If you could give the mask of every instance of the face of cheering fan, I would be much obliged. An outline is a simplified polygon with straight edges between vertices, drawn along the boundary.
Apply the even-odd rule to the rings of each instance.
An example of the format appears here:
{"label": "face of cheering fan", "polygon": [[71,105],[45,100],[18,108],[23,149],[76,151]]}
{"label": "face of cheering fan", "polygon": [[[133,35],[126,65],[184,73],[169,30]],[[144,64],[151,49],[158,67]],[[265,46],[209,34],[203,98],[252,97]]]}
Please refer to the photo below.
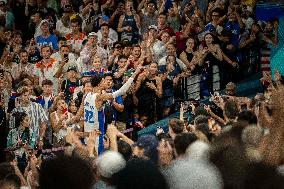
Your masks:
{"label": "face of cheering fan", "polygon": [[27,103],[30,102],[30,92],[26,92],[21,95],[21,100],[23,103]]}
{"label": "face of cheering fan", "polygon": [[106,76],[104,80],[105,80],[106,86],[107,89],[111,89],[113,86],[113,80],[111,76]]}
{"label": "face of cheering fan", "polygon": [[93,62],[93,67],[96,69],[100,69],[101,67],[101,59],[98,57],[94,57]]}
{"label": "face of cheering fan", "polygon": [[213,36],[211,34],[207,34],[206,36],[205,34],[205,41],[207,45],[210,44],[214,43],[213,42]]}
{"label": "face of cheering fan", "polygon": [[61,111],[62,111],[67,108],[67,105],[65,101],[63,100],[59,100],[57,103],[57,109]]}
{"label": "face of cheering fan", "polygon": [[158,68],[156,63],[152,63],[151,65],[150,63],[149,69],[149,73],[153,75],[156,75],[157,73]]}

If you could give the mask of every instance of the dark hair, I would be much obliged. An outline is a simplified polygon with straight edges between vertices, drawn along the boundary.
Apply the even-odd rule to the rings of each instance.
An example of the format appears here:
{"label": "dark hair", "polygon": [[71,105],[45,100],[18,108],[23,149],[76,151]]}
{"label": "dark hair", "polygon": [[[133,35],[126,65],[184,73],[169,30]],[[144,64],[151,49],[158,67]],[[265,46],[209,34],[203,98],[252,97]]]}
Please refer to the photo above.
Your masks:
{"label": "dark hair", "polygon": [[66,44],[65,44],[61,46],[60,49],[64,47],[68,48],[69,50],[70,46]]}
{"label": "dark hair", "polygon": [[58,37],[58,42],[60,41],[64,41],[67,42],[67,39],[64,37]]}
{"label": "dark hair", "polygon": [[174,140],[174,143],[175,149],[178,155],[182,155],[185,154],[186,150],[190,144],[197,140],[197,136],[195,134],[191,133],[183,133],[176,135],[176,136]]}
{"label": "dark hair", "polygon": [[41,50],[48,47],[50,50],[51,51],[52,51],[52,47],[46,44],[42,46],[41,46],[40,50],[43,51]]}
{"label": "dark hair", "polygon": [[111,77],[113,80],[113,74],[111,72],[107,72],[104,74],[104,78],[109,77]]}
{"label": "dark hair", "polygon": [[127,162],[131,157],[132,155],[132,149],[130,145],[124,141],[123,140],[119,140],[117,143],[118,149],[118,151],[121,155],[122,153],[122,155]]}
{"label": "dark hair", "polygon": [[223,179],[224,187],[225,188],[244,188],[243,183],[246,176],[247,170],[247,162],[244,151],[241,147],[237,146],[217,146],[217,148],[212,151],[210,156],[210,160],[220,171]]}
{"label": "dark hair", "polygon": [[269,165],[262,162],[258,162],[260,163],[254,163],[249,165],[247,170],[246,173],[246,177],[244,183],[245,189],[258,188],[284,188],[284,184],[283,179],[284,181],[284,176],[279,173],[275,167]]}
{"label": "dark hair", "polygon": [[60,156],[43,161],[40,171],[39,180],[40,189],[47,189],[51,188],[56,189],[66,188],[75,189],[79,188],[86,189],[90,189],[94,182],[94,173],[93,169],[89,163],[84,160],[80,158],[68,156]]}
{"label": "dark hair", "polygon": [[44,13],[42,11],[38,10],[36,11],[34,11],[31,15],[39,14],[39,17],[42,18],[44,17]]}
{"label": "dark hair", "polygon": [[82,22],[81,18],[79,16],[75,16],[77,17],[71,19],[70,22],[73,23],[78,23],[79,26],[81,26]]}
{"label": "dark hair", "polygon": [[14,116],[15,120],[15,128],[18,128],[21,124],[25,117],[28,116],[27,113],[23,112],[16,112],[12,114]]}
{"label": "dark hair", "polygon": [[208,123],[208,117],[204,115],[199,115],[195,117],[194,121],[196,125],[203,124],[203,123],[206,124]]}
{"label": "dark hair", "polygon": [[251,111],[246,111],[248,110],[244,111],[243,111],[239,113],[238,117],[238,121],[245,121],[249,123],[247,124],[257,124],[257,118],[255,113]]}
{"label": "dark hair", "polygon": [[97,87],[102,80],[102,76],[98,75],[95,76],[90,79],[90,80],[92,87]]}
{"label": "dark hair", "polygon": [[53,84],[53,82],[51,81],[52,80],[46,79],[42,81],[42,86],[47,85],[52,86]]}
{"label": "dark hair", "polygon": [[202,123],[197,125],[196,124],[195,129],[201,132],[206,136],[209,141],[210,141],[212,137],[210,131],[209,127],[207,123]]}
{"label": "dark hair", "polygon": [[230,119],[235,119],[238,115],[239,111],[237,105],[233,100],[230,100],[226,102],[224,106],[224,112],[226,116]]}
{"label": "dark hair", "polygon": [[211,11],[211,14],[212,16],[213,12],[219,13],[220,15],[221,9],[220,8],[216,8]]}
{"label": "dark hair", "polygon": [[167,55],[166,57],[166,61],[168,61],[169,57],[174,57],[176,63],[176,57],[173,55]]}
{"label": "dark hair", "polygon": [[121,59],[126,59],[127,61],[128,57],[124,55],[119,55],[118,57],[118,61]]}
{"label": "dark hair", "polygon": [[[214,34],[210,32],[209,32],[204,35],[204,39],[205,41],[205,37],[208,35],[211,35],[212,37],[212,44],[216,43],[217,40],[215,39],[217,39],[215,34]],[[206,44],[206,43],[205,42],[205,44]]]}
{"label": "dark hair", "polygon": [[13,32],[13,37],[17,36],[18,35],[22,38],[23,37],[23,33],[19,30],[17,30]]}
{"label": "dark hair", "polygon": [[26,53],[28,54],[28,51],[24,49],[21,49],[19,53],[19,54]]}
{"label": "dark hair", "polygon": [[88,83],[91,83],[90,79],[88,79],[83,82],[82,83],[83,87],[84,86]]}
{"label": "dark hair", "polygon": [[167,15],[165,13],[161,12],[160,14],[159,12],[158,18],[159,16],[163,16],[167,17]]}
{"label": "dark hair", "polygon": [[5,184],[12,185],[16,188],[20,188],[21,184],[20,179],[16,174],[14,168],[10,165],[12,164],[8,163],[5,162],[0,164],[0,188],[1,188],[7,185]]}
{"label": "dark hair", "polygon": [[133,44],[132,49],[133,49],[137,47],[141,49],[141,46],[138,44],[134,45]]}
{"label": "dark hair", "polygon": [[100,29],[105,26],[107,26],[109,29],[109,24],[105,23],[104,23],[100,25]]}
{"label": "dark hair", "polygon": [[113,175],[111,179],[111,183],[115,186],[116,189],[143,189],[147,188],[158,189],[168,189],[169,187],[167,183],[165,178],[156,165],[154,164],[150,161],[138,158],[135,158],[127,162],[126,167],[117,173]]}
{"label": "dark hair", "polygon": [[42,86],[36,85],[38,86],[34,86],[33,89],[33,94],[37,97],[41,95],[42,95],[43,91]]}
{"label": "dark hair", "polygon": [[195,117],[196,117],[200,115],[208,116],[208,112],[205,110],[203,106],[199,106],[195,108],[194,113]]}
{"label": "dark hair", "polygon": [[170,120],[168,124],[168,127],[172,129],[175,134],[179,134],[183,132],[184,126],[184,125],[183,121],[182,121],[178,119],[174,118]]}

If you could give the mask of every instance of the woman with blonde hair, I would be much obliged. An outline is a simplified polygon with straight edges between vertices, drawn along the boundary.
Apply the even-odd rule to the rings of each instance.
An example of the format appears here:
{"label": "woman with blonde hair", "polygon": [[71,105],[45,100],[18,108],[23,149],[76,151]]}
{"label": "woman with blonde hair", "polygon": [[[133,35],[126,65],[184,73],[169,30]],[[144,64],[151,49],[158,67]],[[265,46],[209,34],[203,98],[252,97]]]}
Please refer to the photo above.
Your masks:
{"label": "woman with blonde hair", "polygon": [[[63,140],[67,134],[67,128],[66,121],[72,118],[72,112],[71,114],[68,110],[68,106],[65,101],[63,97],[62,99],[60,96],[54,100],[53,105],[54,111],[50,114],[50,118],[51,124],[53,131],[53,142],[54,146],[60,146],[64,145],[64,140]],[[73,124],[68,127],[73,128]]]}

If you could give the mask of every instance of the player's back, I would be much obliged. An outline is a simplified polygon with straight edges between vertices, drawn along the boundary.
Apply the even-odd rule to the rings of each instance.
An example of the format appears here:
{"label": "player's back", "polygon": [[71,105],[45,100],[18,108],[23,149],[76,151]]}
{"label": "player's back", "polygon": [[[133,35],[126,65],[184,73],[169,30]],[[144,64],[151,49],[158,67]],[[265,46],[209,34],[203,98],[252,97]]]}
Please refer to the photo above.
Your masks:
{"label": "player's back", "polygon": [[85,99],[84,102],[84,132],[91,132],[95,130],[93,129],[99,129],[98,111],[96,107],[96,101],[97,93],[93,93],[91,92],[87,94]]}

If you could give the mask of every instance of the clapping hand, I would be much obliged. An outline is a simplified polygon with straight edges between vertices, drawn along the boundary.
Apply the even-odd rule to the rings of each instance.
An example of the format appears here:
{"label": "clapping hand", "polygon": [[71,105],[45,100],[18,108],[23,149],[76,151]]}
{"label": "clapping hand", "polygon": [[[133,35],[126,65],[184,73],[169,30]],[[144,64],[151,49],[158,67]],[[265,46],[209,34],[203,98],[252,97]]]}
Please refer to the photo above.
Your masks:
{"label": "clapping hand", "polygon": [[88,137],[86,139],[86,143],[89,148],[90,146],[90,148],[95,146],[97,138],[100,134],[100,131],[99,130],[95,130],[91,132],[90,132]]}
{"label": "clapping hand", "polygon": [[154,83],[152,82],[146,82],[147,87],[148,87],[153,90],[156,90],[156,87]]}

